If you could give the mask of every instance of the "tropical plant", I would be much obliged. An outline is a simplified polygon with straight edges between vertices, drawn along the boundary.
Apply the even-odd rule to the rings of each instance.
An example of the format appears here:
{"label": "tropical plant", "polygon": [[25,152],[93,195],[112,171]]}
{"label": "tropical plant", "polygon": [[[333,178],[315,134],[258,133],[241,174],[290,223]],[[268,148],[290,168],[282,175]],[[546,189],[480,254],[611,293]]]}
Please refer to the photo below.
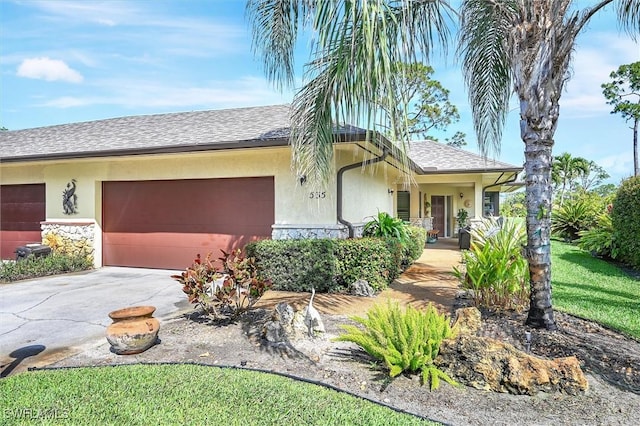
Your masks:
{"label": "tropical plant", "polygon": [[525,307],[529,299],[529,289],[527,283],[528,273],[526,260],[522,255],[522,249],[526,240],[526,234],[521,221],[507,219],[500,223],[496,218],[484,218],[471,232],[471,249],[462,253],[464,268],[454,267],[453,273],[465,289],[471,289],[476,306],[483,306],[493,309],[521,309]]}
{"label": "tropical plant", "polygon": [[577,243],[580,248],[591,253],[601,257],[615,259],[618,254],[618,249],[613,239],[613,227],[611,217],[608,212],[604,212],[597,217],[595,226],[587,230],[583,230],[578,232],[579,237]]}
{"label": "tropical plant", "polygon": [[443,0],[420,2],[378,0],[350,2],[338,0],[315,1],[301,0],[247,0],[247,15],[253,31],[253,48],[262,60],[267,78],[281,88],[294,86],[294,51],[296,42],[303,29],[309,30],[313,35],[310,44],[311,56],[305,67],[305,81],[294,97],[292,104],[291,131],[292,165],[296,174],[307,176],[309,185],[326,185],[334,170],[334,158],[333,143],[339,135],[334,132],[336,124],[345,122],[372,130],[383,123],[389,127],[402,146],[396,153],[401,160],[400,168],[410,172],[410,163],[402,153],[408,150],[409,124],[406,116],[399,118],[397,114],[385,115],[383,111],[392,111],[403,99],[396,77],[406,72],[404,65],[416,62],[420,58],[428,58],[435,45],[445,45],[456,12]]}
{"label": "tropical plant", "polygon": [[612,223],[614,232],[613,237],[618,248],[618,259],[636,268],[640,269],[640,176],[635,176],[624,180],[620,186],[613,204],[611,215]]}
{"label": "tropical plant", "polygon": [[182,290],[188,296],[188,301],[202,309],[204,313],[215,318],[220,318],[228,314],[232,317],[236,317],[253,307],[262,296],[271,286],[271,282],[267,279],[260,278],[253,258],[243,256],[239,249],[229,253],[222,251],[223,256],[219,259],[222,263],[222,270],[217,268],[209,252],[204,260],[198,253],[192,265],[179,275],[170,276],[182,285]]}
{"label": "tropical plant", "polygon": [[462,208],[458,210],[456,217],[456,221],[458,225],[458,229],[463,228],[467,225],[468,214],[468,212],[466,209]]}
{"label": "tropical plant", "polygon": [[611,3],[617,5],[617,14],[621,26],[634,36],[640,32],[640,0],[600,0],[580,10],[572,0],[515,0],[509,1],[463,0],[461,8],[460,48],[463,71],[468,89],[475,130],[483,153],[492,147],[496,150],[500,147],[503,126],[508,112],[510,95],[514,92],[518,97],[521,135],[525,145],[525,173],[528,239],[525,251],[530,273],[531,301],[526,322],[530,326],[557,329],[553,314],[551,291],[550,218],[552,203],[551,171],[553,140],[559,117],[559,101],[565,83],[568,79],[572,53],[578,36],[596,14]]}
{"label": "tropical plant", "polygon": [[363,329],[353,325],[344,325],[340,326],[347,332],[334,339],[340,341],[347,341],[355,343],[376,359],[384,362],[389,371],[390,377],[395,377],[404,372],[415,373],[420,371],[423,384],[430,383],[430,389],[437,389],[441,379],[455,386],[455,381],[435,366],[433,361],[437,357],[442,340],[454,337],[455,331],[451,329],[448,318],[444,314],[439,314],[433,305],[429,305],[424,311],[408,306],[402,311],[397,302],[388,301],[386,306],[374,305],[367,313],[367,317],[351,317],[351,319],[363,326]]}
{"label": "tropical plant", "polygon": [[579,181],[580,188],[584,191],[590,191],[598,187],[602,184],[603,180],[607,179],[611,176],[606,172],[606,170],[593,161],[588,161],[586,165],[585,171],[579,176]]}
{"label": "tropical plant", "polygon": [[571,190],[575,189],[577,179],[587,173],[589,169],[589,162],[583,158],[579,157],[573,157],[568,153],[566,152],[562,154],[554,157],[551,174],[555,189],[560,189],[559,200],[560,207],[562,206],[565,199],[566,191],[567,189]]}
{"label": "tropical plant", "polygon": [[[306,175],[311,183],[327,183],[334,170],[333,143],[337,137],[334,126],[345,121],[371,129],[380,121],[382,110],[379,106],[392,107],[401,99],[392,86],[393,76],[402,71],[396,64],[414,62],[419,53],[427,61],[435,44],[445,45],[448,38],[449,19],[455,14],[446,1],[402,1],[372,0],[364,2],[289,0],[248,0],[248,14],[253,30],[254,50],[262,56],[267,78],[281,87],[294,85],[294,49],[300,28],[309,28],[314,36],[311,42],[312,57],[307,66],[305,83],[295,96],[293,103],[291,142],[294,168],[298,175]],[[520,108],[522,138],[525,143],[528,241],[525,253],[529,261],[532,295],[527,325],[556,329],[551,301],[549,228],[552,192],[551,171],[553,139],[559,114],[559,99],[566,81],[576,38],[594,15],[610,4],[616,4],[620,23],[632,35],[640,33],[640,0],[601,0],[582,10],[575,10],[573,0],[463,0],[460,11],[461,21],[459,50],[466,84],[469,89],[474,126],[482,152],[486,154],[492,147],[498,150],[512,90],[517,94]],[[399,122],[392,114],[390,123],[398,135],[409,136],[406,117]],[[403,170],[409,172],[409,162],[401,155]],[[405,152],[408,137],[399,139]]]}
{"label": "tropical plant", "polygon": [[565,205],[553,209],[552,215],[551,228],[553,235],[563,239],[568,242],[572,242],[579,238],[579,232],[588,230],[595,225],[599,210],[592,204],[590,204],[583,199],[569,200]]}
{"label": "tropical plant", "polygon": [[607,103],[615,107],[611,112],[613,115],[619,113],[624,119],[633,123],[633,146],[634,168],[634,176],[638,176],[640,172],[638,158],[638,129],[640,121],[640,61],[625,65],[621,65],[618,70],[611,73],[610,78],[614,81],[602,85],[604,96],[608,99]]}
{"label": "tropical plant", "polygon": [[394,218],[385,212],[378,212],[378,216],[374,217],[364,225],[362,235],[366,237],[381,237],[385,238],[390,237],[398,239],[401,242],[405,242],[408,238],[407,226],[400,218]]}

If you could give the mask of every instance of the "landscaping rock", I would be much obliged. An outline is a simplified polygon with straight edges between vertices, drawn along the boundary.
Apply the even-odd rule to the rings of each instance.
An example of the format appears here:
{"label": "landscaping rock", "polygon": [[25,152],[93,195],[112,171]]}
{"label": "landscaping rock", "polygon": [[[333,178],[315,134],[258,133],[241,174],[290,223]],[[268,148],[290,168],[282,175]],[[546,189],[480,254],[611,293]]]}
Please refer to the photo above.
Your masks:
{"label": "landscaping rock", "polygon": [[357,296],[366,297],[375,297],[375,292],[373,288],[369,284],[367,280],[360,279],[352,283],[349,290],[350,294]]}
{"label": "landscaping rock", "polygon": [[578,359],[573,356],[551,360],[547,360],[528,355],[509,344],[494,339],[481,337],[470,334],[460,333],[456,339],[442,341],[439,354],[435,361],[436,365],[456,380],[475,388],[505,393],[534,395],[540,392],[554,392],[559,391],[574,395],[587,390],[588,383],[580,367]]}
{"label": "landscaping rock", "polygon": [[[305,321],[306,314],[308,307],[300,311],[295,311],[288,303],[282,302],[277,304],[274,310],[269,318],[262,327],[262,337],[271,343],[285,343],[292,342],[303,339],[309,335],[309,328]],[[318,313],[313,325],[312,330],[313,334],[325,333],[325,327]]]}
{"label": "landscaping rock", "polygon": [[473,307],[467,307],[467,308],[456,309],[456,314],[454,326],[460,334],[476,334],[481,328],[482,324],[481,313],[477,308]]}

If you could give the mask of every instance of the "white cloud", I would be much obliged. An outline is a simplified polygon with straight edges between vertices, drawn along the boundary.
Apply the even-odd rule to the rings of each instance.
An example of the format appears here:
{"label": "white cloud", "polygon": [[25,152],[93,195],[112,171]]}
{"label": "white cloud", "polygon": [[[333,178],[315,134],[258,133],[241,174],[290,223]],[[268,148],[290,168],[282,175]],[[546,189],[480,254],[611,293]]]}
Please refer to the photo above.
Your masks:
{"label": "white cloud", "polygon": [[21,77],[36,79],[42,79],[48,81],[65,81],[73,83],[79,83],[83,81],[83,76],[78,72],[69,67],[64,61],[52,59],[45,57],[24,59],[17,69],[17,75]]}
{"label": "white cloud", "polygon": [[562,95],[560,102],[563,115],[574,117],[589,117],[600,116],[604,113],[608,113],[611,109],[603,95],[601,85],[610,80],[609,74],[623,64],[637,61],[640,54],[640,45],[632,40],[616,33],[585,33],[585,38],[578,40],[572,64],[572,78],[565,86],[565,91]]}

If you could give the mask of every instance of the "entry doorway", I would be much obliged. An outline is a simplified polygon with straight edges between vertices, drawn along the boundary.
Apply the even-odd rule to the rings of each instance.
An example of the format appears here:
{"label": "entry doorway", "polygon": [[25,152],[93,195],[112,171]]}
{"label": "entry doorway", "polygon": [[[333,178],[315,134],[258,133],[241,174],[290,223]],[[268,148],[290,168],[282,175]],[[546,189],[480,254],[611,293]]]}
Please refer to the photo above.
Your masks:
{"label": "entry doorway", "polygon": [[433,230],[438,230],[438,237],[450,237],[452,233],[450,214],[452,210],[452,196],[447,196],[431,195],[431,206],[432,226]]}

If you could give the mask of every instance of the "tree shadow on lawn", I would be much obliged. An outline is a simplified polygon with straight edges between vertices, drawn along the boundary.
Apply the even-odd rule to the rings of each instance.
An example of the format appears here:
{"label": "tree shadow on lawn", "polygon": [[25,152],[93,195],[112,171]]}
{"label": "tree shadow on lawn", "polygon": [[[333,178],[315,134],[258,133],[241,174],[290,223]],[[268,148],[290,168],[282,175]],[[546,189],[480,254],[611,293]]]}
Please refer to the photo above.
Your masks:
{"label": "tree shadow on lawn", "polygon": [[[638,303],[638,296],[632,293],[620,291],[618,291],[587,284],[571,283],[555,280],[551,282],[554,287],[554,294],[562,293],[562,291],[558,290],[558,286],[579,290],[589,294],[598,293],[603,294],[603,298],[589,296],[589,300],[604,302],[604,304],[621,307],[626,305],[630,308],[634,308],[634,305],[639,305],[635,307],[640,307],[640,301]],[[614,302],[611,298],[605,298],[604,294],[607,295],[625,299],[625,301],[622,300]],[[571,297],[579,296],[576,294],[570,294]]]}

